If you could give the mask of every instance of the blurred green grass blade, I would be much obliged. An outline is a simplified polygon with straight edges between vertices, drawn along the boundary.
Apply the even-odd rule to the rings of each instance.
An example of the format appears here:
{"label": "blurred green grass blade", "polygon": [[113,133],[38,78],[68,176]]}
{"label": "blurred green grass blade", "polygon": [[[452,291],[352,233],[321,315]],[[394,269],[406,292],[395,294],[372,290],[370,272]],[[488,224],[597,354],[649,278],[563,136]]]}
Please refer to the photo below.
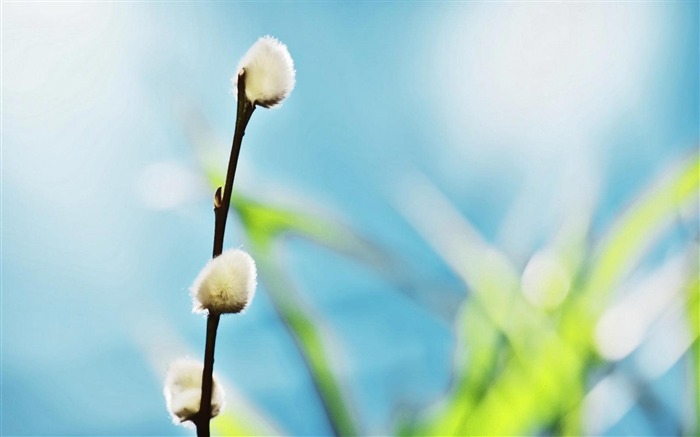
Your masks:
{"label": "blurred green grass blade", "polygon": [[694,336],[698,337],[700,334],[700,277],[696,277],[693,281],[690,282],[687,288],[687,292],[690,302],[687,307],[688,311],[688,318],[690,323],[690,327]]}
{"label": "blurred green grass blade", "polygon": [[352,436],[357,435],[354,421],[347,408],[343,393],[334,375],[329,361],[325,353],[318,326],[302,312],[288,309],[285,316],[291,329],[295,332],[301,347],[309,363],[311,371],[315,376],[319,390],[326,404],[330,418],[339,436]]}
{"label": "blurred green grass blade", "polygon": [[[480,308],[484,300],[467,301],[469,310],[460,317],[460,333],[463,337],[458,347],[468,351],[468,359],[455,369],[456,385],[440,413],[427,427],[418,427],[417,434],[446,435],[514,435],[528,431],[539,425],[553,422],[579,402],[583,395],[582,384],[584,367],[579,357],[559,336],[552,325],[526,315],[527,305],[519,306],[510,311],[509,321],[496,321]],[[486,292],[490,291],[497,285],[489,281]]]}
{"label": "blurred green grass blade", "polygon": [[[310,215],[274,207],[247,198],[234,191],[232,195],[232,208],[238,216],[252,247],[251,251],[257,262],[261,279],[270,293],[274,308],[295,342],[310,373],[335,433],[341,436],[358,435],[342,391],[334,376],[321,336],[321,332],[315,321],[309,316],[301,302],[301,297],[293,289],[291,283],[274,261],[271,249],[283,234],[292,233],[312,240],[336,250],[375,264],[381,259],[380,252],[350,230],[331,221],[319,219]],[[192,109],[184,119],[187,134],[195,156],[213,192],[225,183],[225,169],[214,152],[214,139],[209,125],[200,112]],[[215,430],[222,435],[264,435],[236,417],[225,415],[213,423]]]}
{"label": "blurred green grass blade", "polygon": [[222,170],[221,163],[215,157],[209,156],[202,156],[200,159],[200,164],[206,179],[214,192],[219,187],[223,187],[225,183],[226,175]]}
{"label": "blurred green grass blade", "polygon": [[[270,246],[282,234],[286,232],[307,238],[338,252],[352,257],[373,268],[378,272],[387,276],[393,283],[406,282],[402,274],[405,270],[393,255],[350,228],[341,224],[336,220],[322,218],[321,216],[284,209],[251,199],[234,191],[232,198],[233,209],[247,228],[251,238],[262,247]],[[209,124],[201,112],[190,107],[186,114],[182,114],[183,125],[196,159],[213,193],[219,187],[223,186],[226,177],[225,168],[221,163],[222,156],[215,147],[217,142]]]}
{"label": "blurred green grass blade", "polygon": [[[468,359],[455,368],[456,383],[442,407],[426,424],[418,424],[412,431],[417,435],[517,435],[542,430],[555,424],[560,428],[559,419],[579,402],[583,395],[584,365],[577,353],[563,341],[551,320],[525,300],[520,288],[520,275],[505,254],[483,240],[473,226],[426,180],[411,188],[411,195],[400,206],[407,218],[465,282],[473,294],[467,304],[470,309],[479,308],[483,312],[465,310],[458,325],[469,332],[461,332],[459,348],[467,351]],[[580,246],[581,232],[571,233],[574,242],[559,242],[565,248]],[[577,268],[576,257],[566,265]],[[414,197],[423,199],[425,203],[415,204]],[[429,207],[432,213],[429,217],[422,213]],[[506,341],[495,341],[499,337]]]}
{"label": "blurred green grass blade", "polygon": [[[340,224],[334,220],[323,219],[316,215],[283,209],[242,196],[234,189],[232,196],[232,204],[233,208],[247,227],[252,238],[261,246],[268,246],[283,233],[289,231],[322,244],[338,252],[349,255],[382,272],[396,271],[395,261],[390,254],[348,227]],[[226,168],[223,161],[229,155],[219,145],[226,143],[217,138],[209,122],[200,109],[193,105],[187,105],[178,111],[182,126],[194,156],[204,174],[211,191],[212,197],[216,189],[224,185],[226,174]]]}
{"label": "blurred green grass blade", "polygon": [[[700,181],[700,161],[695,154],[683,166],[643,195],[620,219],[599,246],[593,263],[582,262],[590,255],[584,238],[568,246],[566,263],[575,274],[581,264],[588,268],[574,284],[560,314],[542,314],[523,298],[520,288],[520,273],[505,255],[486,243],[467,223],[467,232],[449,232],[457,220],[447,220],[434,227],[445,235],[437,236],[422,229],[436,249],[465,281],[475,298],[466,301],[457,323],[459,349],[469,357],[456,363],[454,385],[445,400],[430,419],[401,428],[401,433],[419,435],[521,435],[525,433],[550,432],[577,435],[581,433],[579,404],[584,394],[585,377],[596,356],[592,339],[596,322],[612,290],[643,255],[648,246],[674,218],[681,207],[697,198]],[[352,231],[328,220],[263,204],[234,193],[233,206],[253,247],[261,275],[283,322],[292,335],[305,361],[334,428],[339,435],[356,435],[357,431],[341,387],[333,373],[318,320],[313,317],[283,271],[274,261],[271,249],[284,234],[298,235],[373,265],[383,261],[378,251]],[[223,175],[200,156],[200,162],[212,186],[217,187],[223,183]],[[693,328],[697,331],[699,322],[697,310],[689,312]],[[431,209],[437,221],[446,215],[438,209]],[[691,302],[697,307],[697,291]],[[426,215],[419,207],[417,215]]]}
{"label": "blurred green grass blade", "polygon": [[393,261],[388,253],[351,229],[335,220],[307,213],[282,208],[253,200],[239,194],[234,193],[232,200],[232,206],[251,238],[258,246],[266,250],[280,237],[285,234],[300,236],[329,248],[335,251],[357,259],[380,270],[390,265]]}
{"label": "blurred green grass blade", "polygon": [[455,309],[456,290],[441,290],[441,295],[436,295],[434,284],[424,285],[426,279],[418,277],[418,273],[394,253],[380,246],[335,218],[287,209],[250,199],[235,192],[232,199],[233,210],[238,217],[250,240],[263,250],[269,251],[272,246],[280,243],[282,238],[297,237],[310,241],[329,249],[338,254],[348,257],[379,275],[395,287],[394,289],[410,299],[423,310],[427,311],[445,320],[451,320]]}
{"label": "blurred green grass blade", "polygon": [[[562,343],[559,336],[551,336],[544,344],[530,343],[530,357],[521,360],[517,355],[490,388],[489,393],[470,415],[465,432],[470,435],[507,435],[536,432],[559,416],[559,432],[572,433],[580,432],[580,412],[577,408],[584,393],[585,369],[583,359],[587,362],[594,353],[593,341],[585,342]],[[595,316],[604,306],[609,292],[642,255],[644,250],[666,225],[674,219],[684,204],[697,198],[700,170],[700,161],[694,156],[682,169],[665,180],[645,195],[623,217],[605,241],[582,292],[585,311],[572,310],[562,314],[561,327],[569,331],[568,339],[592,338],[596,320]],[[508,415],[499,414],[507,405]],[[529,330],[530,335],[537,332]]]}
{"label": "blurred green grass blade", "polygon": [[310,317],[299,293],[295,291],[291,282],[274,260],[272,249],[282,236],[288,234],[299,235],[338,250],[348,247],[354,248],[349,253],[362,257],[368,256],[368,251],[352,233],[331,222],[303,214],[267,205],[244,197],[235,193],[232,197],[232,205],[240,220],[244,231],[251,246],[251,252],[256,260],[261,279],[269,293],[275,309],[294,340],[311,375],[312,380],[319,395],[335,433],[340,436],[351,436],[357,434],[355,426],[342,390],[333,373],[331,364],[326,354],[321,332],[314,319]]}
{"label": "blurred green grass blade", "polygon": [[344,235],[335,227],[327,223],[304,214],[278,208],[255,201],[239,195],[234,195],[232,199],[232,205],[253,244],[264,250],[269,250],[274,241],[284,233],[291,231],[317,240],[335,245]]}
{"label": "blurred green grass blade", "polygon": [[618,221],[601,243],[587,276],[582,282],[580,293],[568,304],[562,317],[562,326],[560,330],[569,343],[583,354],[595,354],[595,347],[593,343],[593,327],[608,303],[609,298],[614,288],[643,256],[647,249],[677,217],[682,208],[697,199],[700,182],[700,160],[697,155],[693,155],[674,171],[648,189]]}
{"label": "blurred green grass blade", "polygon": [[[687,429],[684,435],[689,435],[700,436],[700,389],[698,388],[700,383],[700,342],[699,338],[700,334],[700,270],[697,275],[690,281],[686,289],[686,293],[688,297],[688,304],[686,307],[692,338],[694,338],[693,344],[690,349],[690,354],[689,358],[693,372],[690,378],[695,388],[695,421],[687,425],[694,425],[694,429]],[[696,266],[698,261],[697,252],[695,259]]]}
{"label": "blurred green grass blade", "polygon": [[478,401],[486,392],[494,374],[497,370],[497,355],[505,350],[499,344],[503,338],[500,332],[475,301],[469,300],[463,304],[458,316],[456,324],[456,332],[458,339],[458,349],[455,359],[456,370],[451,390],[436,416],[426,424],[417,424],[416,428],[410,432],[414,435],[459,435],[468,417]]}
{"label": "blurred green grass blade", "polygon": [[[464,282],[482,307],[485,313],[508,339],[513,346],[516,353],[527,353],[532,341],[542,337],[542,333],[554,334],[545,317],[541,314],[526,300],[521,292],[519,271],[503,252],[483,239],[477,230],[427,178],[417,177],[406,189],[411,195],[400,194],[397,205],[405,217]],[[424,214],[428,209],[432,214]]]}
{"label": "blurred green grass blade", "polygon": [[283,435],[285,434],[274,420],[268,416],[251,403],[232,387],[230,390],[226,390],[226,403],[223,410],[218,416],[212,419],[211,423],[212,435],[225,436],[260,436]]}
{"label": "blurred green grass blade", "polygon": [[332,370],[332,366],[325,351],[326,347],[323,341],[321,329],[318,322],[309,315],[309,311],[302,304],[301,297],[294,289],[290,280],[274,262],[269,254],[265,254],[258,248],[254,246],[253,255],[257,262],[260,276],[274,303],[274,307],[277,311],[283,323],[290,333],[300,351],[333,429],[338,436],[353,436],[358,434],[344,394]]}
{"label": "blurred green grass blade", "polygon": [[214,435],[223,436],[234,436],[251,437],[268,435],[272,435],[272,431],[263,426],[257,426],[250,423],[251,421],[241,415],[234,412],[229,412],[225,411],[211,421],[211,427]]}
{"label": "blurred green grass blade", "polygon": [[465,384],[473,384],[478,389],[485,386],[484,392],[477,397],[465,387],[461,395],[467,394],[466,399],[477,401],[472,404],[459,399],[457,395],[453,404],[455,418],[460,417],[457,428],[453,428],[455,419],[450,420],[449,428],[438,427],[431,432],[435,435],[514,435],[530,434],[557,420],[570,410],[583,397],[583,367],[577,356],[562,348],[559,342],[551,338],[532,351],[529,357],[521,358],[508,352],[509,348],[500,348],[498,353],[505,359],[503,370],[490,376],[486,368],[472,378],[465,378]]}
{"label": "blurred green grass blade", "polygon": [[605,305],[609,291],[621,278],[641,257],[645,249],[678,214],[686,203],[697,200],[700,183],[700,158],[694,155],[680,169],[653,187],[638,200],[622,217],[603,242],[590,273],[590,278],[587,282],[585,294],[586,303],[597,312]]}
{"label": "blurred green grass blade", "polygon": [[271,250],[283,234],[292,233],[308,238],[334,248],[345,247],[344,243],[354,241],[354,236],[332,223],[303,214],[266,205],[235,194],[232,200],[234,208],[240,219],[258,265],[261,281],[265,284],[280,318],[291,334],[311,375],[312,379],[335,433],[341,436],[351,436],[357,434],[355,426],[340,385],[337,381],[326,353],[320,330],[314,318],[310,317],[299,293],[295,291],[289,279],[275,261]]}

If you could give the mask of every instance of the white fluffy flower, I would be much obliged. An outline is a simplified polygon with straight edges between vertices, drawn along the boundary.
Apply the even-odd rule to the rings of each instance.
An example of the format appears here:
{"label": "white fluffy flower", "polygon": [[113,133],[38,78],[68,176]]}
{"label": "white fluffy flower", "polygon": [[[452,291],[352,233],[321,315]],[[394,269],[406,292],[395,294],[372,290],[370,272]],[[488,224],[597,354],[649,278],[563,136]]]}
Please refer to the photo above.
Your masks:
{"label": "white fluffy flower", "polygon": [[[166,378],[164,391],[167,407],[175,423],[182,423],[192,419],[194,415],[198,412],[200,407],[203,364],[196,360],[183,358],[175,361],[169,367]],[[224,402],[224,394],[214,377],[212,384],[212,407],[211,411],[212,417],[217,416],[221,410]]]}
{"label": "white fluffy flower", "polygon": [[201,271],[190,289],[194,302],[194,312],[225,313],[239,313],[247,307],[255,294],[256,284],[256,269],[255,262],[249,254],[241,250],[231,248],[215,258],[211,259]]}
{"label": "white fluffy flower", "polygon": [[[286,46],[275,38],[268,35],[259,39],[247,52],[239,63],[238,70],[245,69],[245,89],[248,100],[254,104],[268,108],[277,105],[290,94],[295,84],[295,73],[293,61]],[[237,89],[238,74],[232,78],[233,87]]]}

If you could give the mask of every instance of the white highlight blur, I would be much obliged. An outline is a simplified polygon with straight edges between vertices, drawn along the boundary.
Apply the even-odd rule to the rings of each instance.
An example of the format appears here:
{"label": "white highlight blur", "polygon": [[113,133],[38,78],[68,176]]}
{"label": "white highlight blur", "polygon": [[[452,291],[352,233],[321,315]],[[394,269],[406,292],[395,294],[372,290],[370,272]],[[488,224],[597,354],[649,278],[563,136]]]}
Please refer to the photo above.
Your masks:
{"label": "white highlight blur", "polygon": [[[694,256],[683,259],[679,256],[645,282],[643,287],[634,290],[604,317],[620,316],[601,323],[616,323],[607,327],[618,331],[597,332],[597,337],[601,336],[608,348],[609,358],[619,359],[638,349],[631,361],[636,368],[636,374],[645,381],[653,381],[668,372],[689,350],[697,338],[697,332],[688,325],[686,295],[679,291],[689,277],[678,271],[682,268],[696,268],[697,260]],[[601,435],[623,418],[638,401],[640,394],[623,370],[619,368],[599,382],[583,399],[583,422],[586,435]]]}
{"label": "white highlight blur", "polygon": [[[525,257],[546,235],[547,231],[562,222],[579,193],[596,193],[599,170],[609,152],[605,148],[611,129],[620,126],[620,120],[647,125],[650,111],[638,103],[647,97],[658,66],[658,56],[666,46],[667,9],[654,3],[604,2],[469,2],[450,9],[451,13],[437,24],[434,33],[437,37],[426,44],[428,62],[416,62],[414,67],[422,75],[419,82],[431,84],[436,127],[451,148],[448,152],[433,154],[440,172],[456,186],[466,186],[480,178],[482,184],[500,183],[501,178],[517,178],[519,187],[525,187],[504,226],[498,243],[510,253]],[[469,172],[464,171],[465,162],[470,164]]]}
{"label": "white highlight blur", "polygon": [[460,138],[466,133],[496,149],[496,153],[511,152],[517,155],[555,155],[570,147],[588,147],[590,141],[614,118],[636,103],[636,99],[645,89],[647,78],[651,76],[652,59],[661,42],[660,10],[652,4],[614,2],[507,2],[503,3],[475,2],[465,8],[465,13],[452,15],[441,24],[440,38],[436,43],[432,83],[440,86],[440,105],[445,113],[445,128],[456,130]]}
{"label": "white highlight blur", "polygon": [[255,262],[249,254],[241,250],[235,249],[230,249],[209,261],[199,274],[190,290],[193,298],[195,312],[222,313],[238,313],[246,309],[252,300],[256,290],[256,269]]}
{"label": "white highlight blur", "polygon": [[137,182],[138,195],[142,203],[148,208],[156,210],[168,210],[176,208],[196,199],[204,186],[202,179],[192,171],[176,163],[163,161],[151,164],[142,171]]}
{"label": "white highlight blur", "polygon": [[[181,358],[173,362],[170,366],[165,381],[164,394],[168,410],[176,424],[183,423],[189,420],[199,411],[201,399],[201,391],[203,364],[195,359]],[[214,377],[212,384],[212,405],[211,417],[217,416],[223,407],[224,399],[224,393]]]}
{"label": "white highlight blur", "polygon": [[[291,92],[295,84],[295,73],[293,61],[286,46],[274,37],[268,35],[259,39],[247,52],[239,63],[238,70],[244,69],[246,73],[245,80],[246,96],[252,103],[265,107],[273,107],[281,103]],[[237,89],[238,72],[232,79],[233,87]]]}
{"label": "white highlight blur", "polygon": [[680,360],[692,345],[697,337],[696,331],[687,324],[687,307],[683,299],[676,299],[672,306],[655,327],[639,350],[635,357],[635,363],[641,374],[649,381],[660,377],[670,370],[673,365]]}
{"label": "white highlight blur", "polygon": [[640,346],[651,326],[672,303],[677,300],[688,275],[688,264],[687,257],[683,255],[671,260],[662,268],[648,277],[643,279],[618,302],[611,306],[602,316],[595,329],[595,340],[599,353],[606,359],[615,361],[623,359]]}
{"label": "white highlight blur", "polygon": [[614,373],[600,380],[594,387],[583,399],[583,418],[582,423],[585,430],[585,435],[601,435],[623,417],[636,402],[637,394],[632,383],[627,378],[624,374],[618,373]]}
{"label": "white highlight blur", "polygon": [[542,250],[535,253],[528,262],[524,270],[521,280],[522,291],[527,300],[534,306],[546,310],[553,310],[564,300],[568,293],[571,284],[570,273],[552,250]]}
{"label": "white highlight blur", "polygon": [[481,269],[486,262],[490,269],[498,274],[505,289],[518,286],[515,272],[510,269],[508,260],[494,247],[484,240],[479,233],[432,182],[420,173],[408,173],[395,184],[393,198],[397,208],[407,220],[426,240],[453,270],[458,274],[476,291],[479,291],[475,284],[485,275]]}

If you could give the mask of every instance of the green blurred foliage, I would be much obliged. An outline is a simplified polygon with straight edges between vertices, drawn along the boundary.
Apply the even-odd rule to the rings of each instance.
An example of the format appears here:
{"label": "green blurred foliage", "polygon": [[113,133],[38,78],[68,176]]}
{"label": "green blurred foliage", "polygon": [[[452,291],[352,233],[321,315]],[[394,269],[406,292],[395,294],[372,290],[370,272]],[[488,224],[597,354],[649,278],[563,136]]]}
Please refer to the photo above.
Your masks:
{"label": "green blurred foliage", "polygon": [[[544,290],[543,304],[538,306],[524,297],[521,279],[522,273],[506,255],[484,241],[473,231],[466,235],[458,263],[450,263],[468,291],[458,313],[455,325],[457,346],[452,386],[442,399],[419,416],[399,421],[394,432],[400,435],[583,435],[582,406],[589,388],[588,375],[606,362],[598,352],[595,340],[596,327],[603,313],[609,308],[617,287],[677,217],[681,209],[697,200],[700,183],[700,159],[691,155],[683,164],[642,194],[597,243],[592,243],[586,225],[552,240],[548,251],[561,269],[542,279]],[[281,320],[296,344],[311,376],[334,433],[341,437],[362,434],[346,391],[334,372],[326,347],[333,338],[319,314],[313,314],[303,297],[292,285],[274,249],[287,235],[307,239],[375,267],[391,265],[391,256],[336,220],[276,207],[233,193],[233,211],[240,221],[253,256],[257,260],[261,278]],[[226,412],[212,424],[219,435],[260,435],[266,432],[248,423],[245,417]],[[698,273],[696,268],[694,274],[686,279],[686,305],[695,359],[698,352]],[[202,147],[194,147],[212,189],[221,185],[224,175],[207,159]],[[692,255],[697,266],[697,248],[695,244]]]}

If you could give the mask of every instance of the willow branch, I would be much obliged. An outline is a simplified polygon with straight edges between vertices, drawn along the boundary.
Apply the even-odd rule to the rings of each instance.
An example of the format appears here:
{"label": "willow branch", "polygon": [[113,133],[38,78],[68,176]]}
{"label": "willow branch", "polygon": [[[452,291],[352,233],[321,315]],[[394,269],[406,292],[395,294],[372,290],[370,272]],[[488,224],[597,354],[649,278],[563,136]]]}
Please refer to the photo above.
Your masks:
{"label": "willow branch", "polygon": [[[224,236],[233,187],[234,179],[242,142],[246,127],[255,109],[255,105],[248,100],[245,93],[245,70],[241,70],[238,76],[238,95],[237,118],[225,184],[223,191],[219,188],[216,192],[214,198],[214,204],[215,226],[212,257],[214,258],[221,254],[223,250]],[[194,420],[198,437],[210,437],[211,404],[213,377],[214,355],[217,331],[221,314],[209,313],[207,321],[207,326],[200,408]]]}

